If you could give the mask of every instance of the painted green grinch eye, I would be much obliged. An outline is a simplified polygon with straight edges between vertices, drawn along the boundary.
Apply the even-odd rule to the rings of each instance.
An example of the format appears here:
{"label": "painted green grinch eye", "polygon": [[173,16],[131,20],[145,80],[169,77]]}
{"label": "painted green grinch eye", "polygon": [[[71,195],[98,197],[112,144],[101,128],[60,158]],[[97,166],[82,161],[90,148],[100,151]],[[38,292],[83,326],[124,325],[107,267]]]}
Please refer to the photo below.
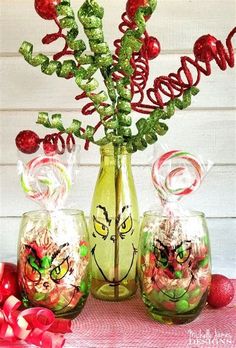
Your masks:
{"label": "painted green grinch eye", "polygon": [[64,278],[67,273],[69,269],[68,256],[63,262],[52,270],[50,274],[51,279],[56,282]]}

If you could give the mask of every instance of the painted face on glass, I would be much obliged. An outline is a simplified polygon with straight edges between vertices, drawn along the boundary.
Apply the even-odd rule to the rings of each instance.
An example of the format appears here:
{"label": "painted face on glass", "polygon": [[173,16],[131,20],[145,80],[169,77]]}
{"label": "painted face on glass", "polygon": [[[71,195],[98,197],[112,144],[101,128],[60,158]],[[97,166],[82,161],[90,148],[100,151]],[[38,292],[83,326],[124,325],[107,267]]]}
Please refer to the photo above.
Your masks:
{"label": "painted face on glass", "polygon": [[68,242],[58,246],[53,240],[46,244],[38,243],[35,241],[26,243],[21,248],[20,276],[20,281],[29,301],[35,305],[42,305],[56,312],[62,312],[76,305],[83,294],[80,288],[83,281],[81,282],[82,275],[88,263],[87,256],[81,257],[79,252],[81,245],[78,245],[76,249],[78,250],[77,255],[72,252],[72,248]]}
{"label": "painted face on glass", "polygon": [[[164,243],[157,239],[154,246],[155,264],[156,265],[153,276],[152,275],[152,280],[162,293],[169,297],[171,301],[178,301],[188,290],[190,286],[191,282],[194,278],[194,272],[192,266],[192,258],[191,256],[192,244],[190,240],[185,240],[174,246],[165,245]],[[181,277],[182,287],[177,289],[176,284]],[[173,292],[168,291],[173,289]],[[165,292],[167,288],[168,292]]]}
{"label": "painted face on glass", "polygon": [[[99,205],[97,208],[98,212],[97,216],[93,216],[93,235],[95,244],[92,249],[92,253],[95,263],[101,274],[106,282],[110,283],[111,286],[116,286],[118,285],[127,278],[134,264],[134,260],[137,250],[134,245],[132,238],[134,231],[134,222],[130,212],[129,206],[124,206],[121,211],[116,220],[117,221],[112,221],[106,208],[106,207]],[[117,237],[121,244],[123,240],[130,241],[129,255],[130,253],[130,261],[128,264],[126,263],[125,271],[121,275],[120,279],[116,280],[112,279],[109,275],[105,273],[102,263],[104,259],[105,248],[111,248],[117,241]],[[115,234],[114,230],[117,230],[117,233]],[[103,218],[97,217],[99,216]],[[122,249],[122,243],[121,246]]]}
{"label": "painted face on glass", "polygon": [[[110,233],[110,228],[112,220],[110,219],[109,218],[106,208],[99,205],[97,208],[103,211],[103,214],[105,218],[105,223],[99,221],[94,215],[93,218],[94,231],[93,236],[96,238],[97,235],[101,236],[105,241],[109,236],[112,241],[114,242],[116,237],[115,235],[109,235]],[[116,223],[118,227],[118,231],[120,239],[125,239],[126,235],[129,233],[132,235],[134,231],[133,224],[133,220],[131,215],[129,212],[129,206],[123,206],[122,211],[117,218]]]}

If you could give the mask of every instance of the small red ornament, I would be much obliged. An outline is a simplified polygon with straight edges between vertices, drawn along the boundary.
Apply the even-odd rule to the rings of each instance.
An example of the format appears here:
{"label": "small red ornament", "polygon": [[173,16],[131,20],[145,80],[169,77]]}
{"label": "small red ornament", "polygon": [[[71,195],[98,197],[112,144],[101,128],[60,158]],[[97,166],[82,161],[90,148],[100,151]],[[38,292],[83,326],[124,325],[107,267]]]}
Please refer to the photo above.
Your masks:
{"label": "small red ornament", "polygon": [[57,16],[57,14],[55,6],[59,4],[62,1],[60,0],[35,0],[35,9],[39,16],[40,16],[44,19],[48,20],[52,20],[56,18]]}
{"label": "small red ornament", "polygon": [[159,54],[161,49],[159,41],[155,37],[151,36],[145,41],[144,48],[146,50],[147,54],[149,60],[155,59]]}
{"label": "small red ornament", "polygon": [[216,55],[217,51],[216,43],[218,40],[214,37],[213,36],[208,34],[201,37],[195,42],[193,51],[196,58],[200,61],[204,62],[208,62],[212,60],[215,53]]}
{"label": "small red ornament", "polygon": [[207,300],[209,305],[215,308],[218,308],[223,307],[229,304],[232,300],[234,296],[234,287],[231,281],[226,277],[222,275],[218,274],[213,274],[212,277],[210,291]]}
{"label": "small red ornament", "polygon": [[[148,4],[148,0],[128,0],[126,6],[126,12],[130,20],[133,21],[135,15],[137,11],[140,7],[146,7]],[[145,18],[146,22],[150,17],[151,16],[146,16]]]}
{"label": "small red ornament", "polygon": [[21,131],[17,136],[15,140],[16,145],[19,151],[24,152],[22,153],[30,154],[34,153],[39,149],[40,139],[36,133],[30,130],[23,130],[25,131]]}
{"label": "small red ornament", "polygon": [[7,298],[11,295],[13,295],[20,299],[20,293],[18,284],[17,273],[17,266],[14,264],[10,263],[6,263],[2,262],[4,263],[0,263],[0,304],[3,304]]}

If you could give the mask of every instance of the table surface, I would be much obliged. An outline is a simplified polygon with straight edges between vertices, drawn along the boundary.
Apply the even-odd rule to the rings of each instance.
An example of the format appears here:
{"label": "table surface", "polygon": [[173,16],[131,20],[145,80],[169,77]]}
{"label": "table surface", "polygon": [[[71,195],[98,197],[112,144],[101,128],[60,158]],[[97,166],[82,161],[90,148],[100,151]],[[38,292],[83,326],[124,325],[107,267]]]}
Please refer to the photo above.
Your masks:
{"label": "table surface", "polygon": [[[89,296],[85,307],[81,314],[73,321],[73,333],[66,335],[66,339],[65,348],[176,348],[174,347],[183,348],[187,347],[198,348],[216,348],[214,347],[236,348],[236,295],[230,305],[224,308],[218,309],[213,309],[207,306],[196,320],[188,324],[177,326],[168,326],[159,323],[150,318],[142,301],[138,294],[133,299],[118,303],[99,301]],[[0,342],[0,347],[9,347],[20,348],[25,347],[30,348],[36,347],[18,343],[12,344]],[[236,280],[233,280],[234,286],[236,290]]]}

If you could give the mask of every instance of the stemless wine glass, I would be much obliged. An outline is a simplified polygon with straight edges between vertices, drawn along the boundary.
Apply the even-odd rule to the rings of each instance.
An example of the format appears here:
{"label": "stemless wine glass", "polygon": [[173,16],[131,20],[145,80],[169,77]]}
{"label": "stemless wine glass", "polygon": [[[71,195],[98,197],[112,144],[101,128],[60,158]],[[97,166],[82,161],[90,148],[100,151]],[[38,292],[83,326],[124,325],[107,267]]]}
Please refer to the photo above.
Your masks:
{"label": "stemless wine glass", "polygon": [[74,318],[82,309],[88,296],[90,285],[90,256],[87,227],[83,212],[78,210],[61,210],[54,212],[42,211],[33,211],[23,214],[20,230],[18,246],[18,271],[19,283],[23,299],[23,302],[26,307],[35,306],[42,306],[52,310],[56,316]]}
{"label": "stemless wine glass", "polygon": [[162,323],[171,324],[181,324],[189,322],[193,320],[198,316],[205,305],[211,278],[210,253],[210,249],[207,225],[204,214],[200,212],[191,212],[182,216],[161,216],[158,212],[150,211],[145,213],[141,227],[140,246],[138,262],[139,276],[140,283],[143,301],[147,307],[149,312],[154,319]]}

